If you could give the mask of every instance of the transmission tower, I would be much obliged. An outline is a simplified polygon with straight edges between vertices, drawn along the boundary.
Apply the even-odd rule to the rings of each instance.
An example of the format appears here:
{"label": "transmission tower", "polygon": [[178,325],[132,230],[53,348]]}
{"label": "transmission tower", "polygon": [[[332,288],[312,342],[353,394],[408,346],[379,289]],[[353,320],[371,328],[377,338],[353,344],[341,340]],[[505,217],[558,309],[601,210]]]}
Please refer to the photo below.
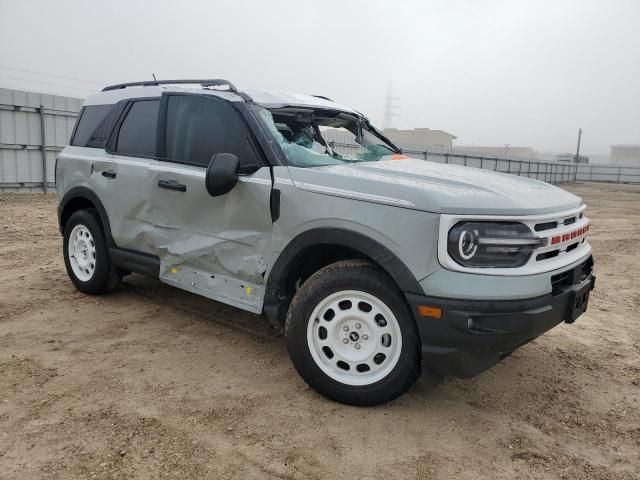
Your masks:
{"label": "transmission tower", "polygon": [[383,124],[383,128],[392,128],[392,118],[398,116],[398,110],[397,97],[393,97],[393,88],[390,82],[387,87],[387,91],[385,99],[384,117]]}

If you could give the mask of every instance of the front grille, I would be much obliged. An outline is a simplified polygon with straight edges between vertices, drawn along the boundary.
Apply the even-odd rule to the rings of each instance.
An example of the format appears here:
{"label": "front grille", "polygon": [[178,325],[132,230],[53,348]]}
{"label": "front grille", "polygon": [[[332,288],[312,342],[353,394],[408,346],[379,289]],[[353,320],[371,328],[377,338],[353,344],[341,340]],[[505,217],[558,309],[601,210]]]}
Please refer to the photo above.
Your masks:
{"label": "front grille", "polygon": [[555,229],[557,226],[557,222],[555,221],[551,221],[553,222],[548,222],[536,224],[534,228],[536,232],[537,231],[542,231],[551,229]]}
{"label": "front grille", "polygon": [[536,261],[544,260],[558,256],[559,252],[559,250],[555,250],[547,252],[541,253],[536,256]]}
{"label": "front grille", "polygon": [[578,247],[579,243],[575,243],[571,245],[570,245],[566,248],[566,252],[569,252],[573,250]]}
{"label": "front grille", "polygon": [[586,279],[591,275],[593,268],[593,260],[590,256],[586,261],[570,270],[551,276],[552,295],[555,296],[563,292],[567,288],[580,283]]}
{"label": "front grille", "polygon": [[[534,231],[543,231],[557,228],[560,224],[565,226],[570,225],[577,221],[576,215],[571,217],[565,218],[560,221],[561,222],[555,221],[551,221],[547,222],[539,223],[534,226]],[[580,214],[579,218],[582,218],[582,214]]]}
{"label": "front grille", "polygon": [[[578,211],[572,214],[566,214],[552,218],[546,218],[544,222],[537,223],[529,226],[542,238],[546,238],[546,244],[540,247],[534,252],[533,261],[538,262],[555,262],[562,256],[582,247],[586,240],[586,232],[581,231],[584,226],[588,229],[588,220],[584,217],[583,212]],[[579,234],[575,235],[577,231]]]}
{"label": "front grille", "polygon": [[573,283],[573,269],[568,271],[552,276],[551,280],[552,288],[552,295],[555,296],[562,293],[563,287],[571,286]]}
{"label": "front grille", "polygon": [[582,267],[579,277],[578,282],[580,282],[584,280],[589,277],[592,273],[593,269],[593,259],[591,256],[581,265]]}

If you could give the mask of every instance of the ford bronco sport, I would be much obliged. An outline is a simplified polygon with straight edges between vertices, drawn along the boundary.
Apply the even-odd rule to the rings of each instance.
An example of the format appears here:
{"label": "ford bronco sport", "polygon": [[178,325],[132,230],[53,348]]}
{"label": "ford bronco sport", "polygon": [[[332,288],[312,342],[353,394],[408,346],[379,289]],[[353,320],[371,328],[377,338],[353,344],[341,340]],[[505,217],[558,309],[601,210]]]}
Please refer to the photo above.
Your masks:
{"label": "ford bronco sport", "polygon": [[[108,87],[86,100],[69,145],[61,152],[56,166],[60,229],[64,237],[63,257],[72,283],[82,292],[99,295],[116,287],[124,275],[134,272],[154,277],[170,285],[256,313],[264,313],[272,325],[284,333],[293,365],[308,384],[327,397],[350,404],[371,405],[392,400],[408,389],[423,371],[469,378],[490,367],[522,345],[564,321],[571,324],[585,310],[593,283],[591,248],[585,237],[590,226],[581,199],[552,185],[535,180],[468,167],[439,164],[408,158],[360,113],[320,96],[239,91],[226,80],[180,80],[129,83]],[[350,138],[349,147],[339,152],[326,133],[337,130]]]}

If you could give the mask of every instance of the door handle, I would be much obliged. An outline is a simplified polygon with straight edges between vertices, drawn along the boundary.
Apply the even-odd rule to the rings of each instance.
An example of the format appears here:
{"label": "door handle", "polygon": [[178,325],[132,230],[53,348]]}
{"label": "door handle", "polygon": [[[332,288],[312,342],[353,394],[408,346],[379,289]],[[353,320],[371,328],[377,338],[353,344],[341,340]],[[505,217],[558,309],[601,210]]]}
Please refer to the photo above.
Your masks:
{"label": "door handle", "polygon": [[109,170],[107,171],[103,171],[101,172],[102,176],[108,178],[112,179],[116,178],[117,175],[116,172],[112,171],[113,170]]}
{"label": "door handle", "polygon": [[182,192],[186,192],[186,185],[182,184],[181,184],[175,180],[159,180],[157,184],[159,188],[162,188],[170,190]]}

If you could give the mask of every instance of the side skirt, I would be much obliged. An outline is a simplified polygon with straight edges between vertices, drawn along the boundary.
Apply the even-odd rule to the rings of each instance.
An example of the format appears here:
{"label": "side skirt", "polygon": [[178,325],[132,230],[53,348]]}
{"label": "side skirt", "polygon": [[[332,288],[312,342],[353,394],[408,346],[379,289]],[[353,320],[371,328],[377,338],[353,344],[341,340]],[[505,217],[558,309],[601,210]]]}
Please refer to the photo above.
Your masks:
{"label": "side skirt", "polygon": [[109,253],[112,261],[117,267],[146,276],[154,278],[158,278],[160,273],[160,259],[156,256],[130,250],[115,248],[110,248]]}
{"label": "side skirt", "polygon": [[161,267],[160,280],[165,283],[214,300],[261,315],[265,291],[264,286],[220,274],[213,274],[191,267],[186,267],[182,265],[167,265],[162,262]]}
{"label": "side skirt", "polygon": [[113,262],[117,267],[146,276],[158,279],[164,283],[256,314],[261,314],[265,291],[264,286],[218,274],[213,274],[182,266],[173,266],[162,264],[160,259],[156,256],[135,251],[117,248],[110,248],[109,253]]}

